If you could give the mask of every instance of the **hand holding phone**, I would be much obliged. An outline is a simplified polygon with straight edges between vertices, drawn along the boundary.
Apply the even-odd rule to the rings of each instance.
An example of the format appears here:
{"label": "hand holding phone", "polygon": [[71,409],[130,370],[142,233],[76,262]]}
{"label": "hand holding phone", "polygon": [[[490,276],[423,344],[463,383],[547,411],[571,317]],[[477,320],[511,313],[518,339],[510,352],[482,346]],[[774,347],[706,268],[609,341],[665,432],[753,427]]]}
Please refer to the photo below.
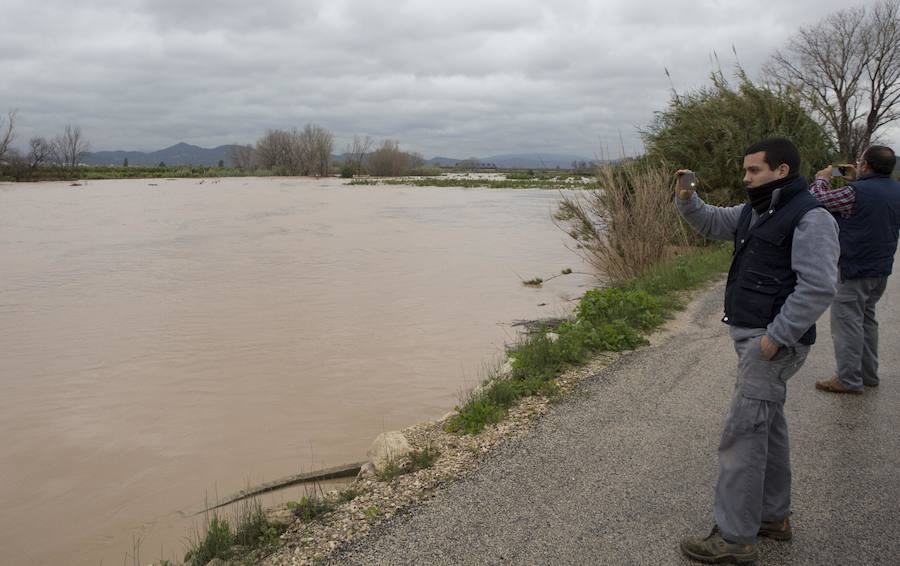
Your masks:
{"label": "hand holding phone", "polygon": [[698,186],[698,182],[696,174],[692,171],[684,169],[676,172],[677,177],[676,190],[680,199],[689,199]]}
{"label": "hand holding phone", "polygon": [[691,171],[686,172],[681,174],[679,178],[679,188],[682,190],[688,190],[692,191],[696,190],[697,184],[697,179],[696,174]]}

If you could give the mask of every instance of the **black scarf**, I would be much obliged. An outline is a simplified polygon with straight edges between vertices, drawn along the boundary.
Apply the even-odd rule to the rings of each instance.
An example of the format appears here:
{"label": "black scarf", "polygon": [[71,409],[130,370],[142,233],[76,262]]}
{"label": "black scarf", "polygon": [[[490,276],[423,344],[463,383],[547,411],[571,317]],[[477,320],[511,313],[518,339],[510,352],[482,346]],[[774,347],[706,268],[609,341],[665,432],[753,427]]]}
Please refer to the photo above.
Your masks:
{"label": "black scarf", "polygon": [[786,177],[775,180],[757,187],[751,188],[747,187],[746,190],[752,207],[758,214],[762,214],[770,208],[772,194],[776,189],[783,188],[793,183],[799,178],[799,174],[791,174]]}

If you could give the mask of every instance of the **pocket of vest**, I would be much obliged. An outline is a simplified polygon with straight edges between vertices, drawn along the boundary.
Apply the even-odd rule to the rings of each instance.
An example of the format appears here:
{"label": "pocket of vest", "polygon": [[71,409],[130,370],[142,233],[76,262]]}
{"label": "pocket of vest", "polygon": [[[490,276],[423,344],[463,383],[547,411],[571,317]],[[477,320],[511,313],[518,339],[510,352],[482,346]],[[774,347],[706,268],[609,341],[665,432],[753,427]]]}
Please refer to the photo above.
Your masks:
{"label": "pocket of vest", "polygon": [[740,284],[741,288],[767,295],[775,295],[781,290],[781,286],[774,280],[767,280],[769,281],[755,282],[741,282]]}
{"label": "pocket of vest", "polygon": [[750,278],[754,280],[754,284],[761,285],[771,285],[780,286],[782,281],[770,274],[757,271],[749,268],[746,272]]}
{"label": "pocket of vest", "polygon": [[754,236],[771,244],[775,246],[779,247],[783,246],[786,238],[785,235],[764,230],[761,230],[754,233]]}

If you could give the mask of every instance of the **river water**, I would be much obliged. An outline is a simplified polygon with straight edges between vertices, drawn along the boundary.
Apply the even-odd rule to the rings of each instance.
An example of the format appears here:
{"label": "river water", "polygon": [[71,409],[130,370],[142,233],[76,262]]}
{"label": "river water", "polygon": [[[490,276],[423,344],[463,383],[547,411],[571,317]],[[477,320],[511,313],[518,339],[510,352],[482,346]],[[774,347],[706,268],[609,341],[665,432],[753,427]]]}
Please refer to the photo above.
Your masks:
{"label": "river water", "polygon": [[3,564],[118,564],[138,545],[144,565],[158,558],[182,559],[185,539],[197,522],[181,515],[247,486],[288,475],[365,459],[366,449],[376,434],[442,416],[458,402],[462,391],[476,383],[516,335],[515,320],[564,315],[594,279],[578,274],[557,278],[538,289],[522,286],[521,279],[550,276],[565,268],[587,271],[550,217],[559,196],[556,191],[347,186],[337,179],[232,178],[223,179],[92,181],[78,188],[67,183],[0,184],[0,550]]}

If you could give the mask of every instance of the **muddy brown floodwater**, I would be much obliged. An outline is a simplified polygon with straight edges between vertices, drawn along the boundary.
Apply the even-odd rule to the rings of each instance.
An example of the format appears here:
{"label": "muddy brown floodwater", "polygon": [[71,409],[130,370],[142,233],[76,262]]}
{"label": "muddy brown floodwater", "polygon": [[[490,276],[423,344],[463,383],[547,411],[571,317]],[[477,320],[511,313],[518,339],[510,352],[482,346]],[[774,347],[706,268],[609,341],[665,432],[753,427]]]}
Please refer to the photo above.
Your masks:
{"label": "muddy brown floodwater", "polygon": [[0,184],[0,564],[120,564],[136,545],[145,564],[159,558],[182,560],[185,539],[197,521],[181,514],[247,486],[304,471],[361,460],[375,434],[446,414],[516,336],[512,321],[565,314],[593,280],[576,274],[557,278],[538,289],[523,287],[519,278],[547,277],[565,268],[587,271],[550,218],[560,194],[555,191],[345,186],[337,179],[232,178],[222,179],[92,181],[78,188],[65,183]]}

